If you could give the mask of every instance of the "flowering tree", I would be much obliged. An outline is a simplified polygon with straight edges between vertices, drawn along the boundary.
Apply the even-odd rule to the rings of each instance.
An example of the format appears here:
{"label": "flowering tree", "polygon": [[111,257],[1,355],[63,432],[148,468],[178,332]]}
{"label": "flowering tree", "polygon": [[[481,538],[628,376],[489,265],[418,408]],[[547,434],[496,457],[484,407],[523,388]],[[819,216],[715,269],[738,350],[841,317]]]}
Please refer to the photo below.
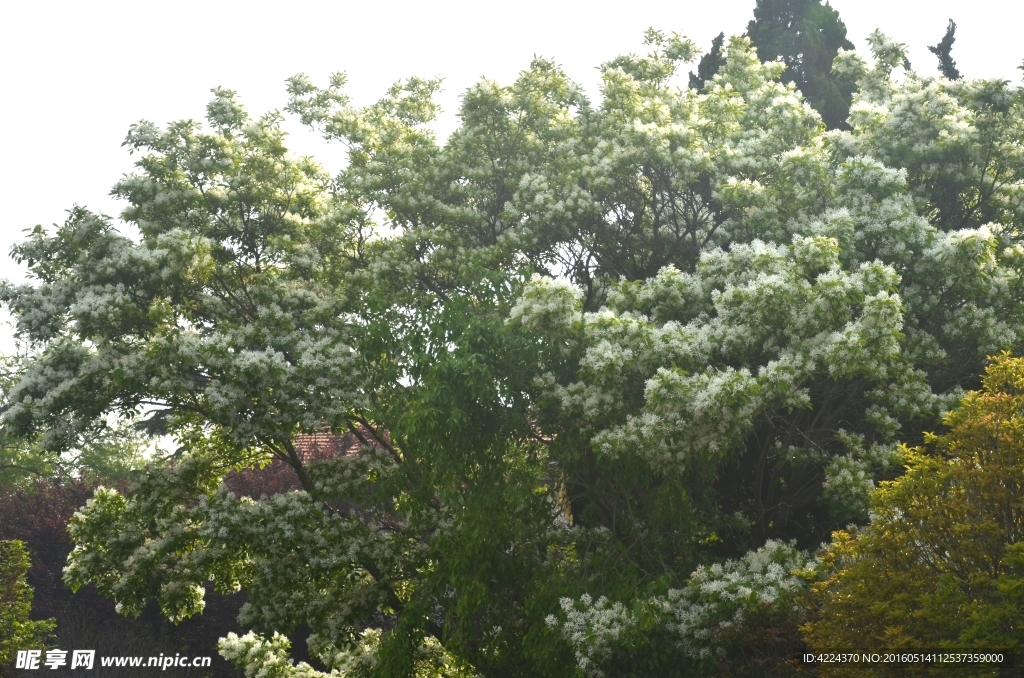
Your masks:
{"label": "flowering tree", "polygon": [[[1,291],[36,356],[11,392],[4,426],[50,450],[74,446],[112,412],[145,413],[152,430],[174,435],[183,452],[173,464],[154,466],[125,493],[101,489],[70,524],[77,546],[65,574],[72,587],[93,583],[131,615],[155,598],[172,620],[201,612],[206,588],[248,591],[238,634],[224,639],[220,651],[255,676],[313,676],[314,668],[292,664],[284,634],[306,625],[312,652],[341,675],[684,675],[721,669],[728,648],[773,629],[772,648],[793,647],[802,590],[790,571],[808,563],[803,552],[841,525],[864,518],[874,481],[895,474],[896,441],[930,427],[976,378],[985,355],[1018,343],[1022,330],[1021,94],[1003,83],[891,76],[906,58],[901,45],[875,33],[873,65],[841,52],[835,68],[860,83],[849,121],[853,132],[829,131],[774,62],[762,64],[745,38],[730,40],[722,67],[700,92],[676,86],[676,71],[697,52],[688,40],[650,31],[650,53],[606,62],[601,100],[592,102],[550,62],[536,60],[511,87],[483,81],[464,94],[460,128],[442,145],[429,130],[437,81],[413,79],[396,85],[376,104],[359,109],[345,99],[341,75],[320,89],[301,76],[291,80],[289,111],[349,148],[348,166],[333,179],[311,160],[288,155],[276,114],[252,120],[230,92],[217,89],[206,122],[133,126],[126,144],[140,155],[137,172],[115,186],[139,238],[119,234],[109,219],[77,208],[54,233],[38,228],[15,252],[34,280]],[[229,474],[272,462],[290,465],[300,489],[270,496],[237,496],[223,481]],[[310,461],[295,440],[314,433],[352,436],[358,447]],[[751,647],[750,661],[764,660],[767,646]]]}
{"label": "flowering tree", "polygon": [[[7,431],[0,431],[0,492],[19,487],[28,487],[41,480],[52,478],[101,479],[105,482],[117,482],[145,466],[144,451],[147,441],[145,435],[134,428],[132,421],[97,422],[88,435],[82,437],[72,449],[45,448],[33,440],[20,437]],[[23,368],[23,359],[0,356],[0,412],[9,408],[8,391],[18,380]]]}

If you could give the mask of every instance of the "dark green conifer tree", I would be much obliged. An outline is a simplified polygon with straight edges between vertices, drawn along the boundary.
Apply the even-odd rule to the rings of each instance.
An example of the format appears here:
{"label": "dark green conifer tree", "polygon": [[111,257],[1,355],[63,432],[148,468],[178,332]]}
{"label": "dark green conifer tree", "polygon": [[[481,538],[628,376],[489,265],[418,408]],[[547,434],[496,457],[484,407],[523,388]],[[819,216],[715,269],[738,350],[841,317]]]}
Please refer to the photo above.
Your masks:
{"label": "dark green conifer tree", "polygon": [[832,73],[832,62],[840,49],[853,49],[854,45],[846,38],[846,28],[835,9],[819,0],[757,0],[753,20],[748,23],[747,34],[755,46],[762,62],[781,60],[788,66],[782,80],[794,83],[814,109],[818,111],[829,129],[845,128],[855,84]]}
{"label": "dark green conifer tree", "polygon": [[957,80],[962,77],[951,55],[952,47],[955,41],[956,23],[950,18],[944,38],[936,45],[927,48],[939,58],[939,69],[942,75],[951,80]]}
{"label": "dark green conifer tree", "polygon": [[699,61],[696,74],[691,71],[689,75],[689,88],[697,90],[701,90],[705,85],[718,71],[724,60],[722,49],[725,36],[723,32],[714,38],[711,48],[708,52],[703,55]]}

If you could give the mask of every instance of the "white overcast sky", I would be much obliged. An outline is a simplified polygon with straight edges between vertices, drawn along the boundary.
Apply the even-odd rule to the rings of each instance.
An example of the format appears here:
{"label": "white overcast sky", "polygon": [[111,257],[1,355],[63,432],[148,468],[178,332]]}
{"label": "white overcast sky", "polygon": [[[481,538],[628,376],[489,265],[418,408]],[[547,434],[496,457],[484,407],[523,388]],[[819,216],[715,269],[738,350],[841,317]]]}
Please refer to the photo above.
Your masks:
{"label": "white overcast sky", "polygon": [[[684,33],[706,49],[716,33],[741,34],[752,15],[754,0],[591,2],[556,0],[520,0],[516,2],[403,1],[262,3],[219,0],[33,2],[8,0],[0,6],[0,68],[4,94],[0,114],[6,138],[0,180],[0,278],[19,280],[23,273],[5,255],[27,226],[59,222],[74,203],[116,216],[119,206],[106,195],[114,182],[131,168],[131,158],[120,145],[130,124],[144,117],[161,124],[180,118],[201,118],[212,86],[235,88],[252,114],[284,106],[286,77],[303,71],[320,84],[335,70],[349,73],[349,92],[356,104],[372,103],[395,80],[413,75],[444,77],[442,133],[452,128],[460,94],[482,75],[506,84],[537,55],[554,59],[594,96],[598,87],[597,65],[621,53],[642,50],[642,33],[648,26]],[[910,46],[910,58],[918,72],[935,73],[935,58],[925,47],[940,40],[950,17],[959,25],[953,55],[967,77],[998,77],[1019,83],[1024,49],[1018,33],[1024,22],[1024,2],[1005,0],[833,0],[854,43],[863,50],[865,37],[876,27]],[[291,146],[336,168],[340,151],[292,124]],[[0,350],[7,347],[6,330],[0,327]]]}

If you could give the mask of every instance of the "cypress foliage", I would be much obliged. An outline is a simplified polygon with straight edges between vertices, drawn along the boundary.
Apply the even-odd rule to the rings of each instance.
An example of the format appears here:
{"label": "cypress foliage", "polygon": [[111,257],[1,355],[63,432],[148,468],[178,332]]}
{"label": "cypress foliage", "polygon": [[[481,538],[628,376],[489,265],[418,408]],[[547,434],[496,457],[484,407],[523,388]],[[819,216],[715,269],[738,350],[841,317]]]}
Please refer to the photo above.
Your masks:
{"label": "cypress foliage", "polygon": [[929,51],[936,55],[939,61],[939,69],[942,75],[948,79],[953,80],[959,80],[961,75],[951,55],[952,47],[955,41],[956,23],[950,18],[944,38],[937,44],[928,47]]}
{"label": "cypress foliage", "polygon": [[855,47],[847,38],[845,25],[837,12],[827,2],[823,5],[819,0],[758,0],[754,13],[754,19],[749,22],[747,32],[762,62],[781,60],[788,67],[782,78],[783,82],[793,82],[815,110],[819,113],[829,129],[848,129],[847,119],[855,85],[850,79],[832,73],[832,64],[840,49],[851,50]]}

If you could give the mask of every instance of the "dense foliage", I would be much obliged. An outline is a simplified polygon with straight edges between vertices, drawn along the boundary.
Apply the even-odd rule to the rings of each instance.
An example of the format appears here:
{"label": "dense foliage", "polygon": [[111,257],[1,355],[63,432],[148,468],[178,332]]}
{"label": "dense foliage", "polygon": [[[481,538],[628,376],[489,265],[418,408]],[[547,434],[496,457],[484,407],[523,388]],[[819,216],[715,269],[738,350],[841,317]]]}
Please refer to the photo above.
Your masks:
{"label": "dense foliage", "polygon": [[[127,138],[138,168],[114,187],[137,237],[119,233],[110,219],[78,208],[53,232],[39,227],[15,251],[32,280],[0,290],[34,356],[10,392],[5,430],[54,452],[80,445],[114,415],[144,415],[150,430],[175,436],[183,451],[173,464],[154,465],[125,491],[101,488],[70,524],[76,546],[65,577],[74,588],[91,583],[133,615],[153,600],[175,621],[203,611],[206,589],[248,592],[239,630],[220,650],[253,676],[312,676],[312,667],[291,665],[285,634],[308,627],[311,652],[344,675],[661,676],[782,669],[772,657],[797,646],[804,552],[850,521],[865,521],[873,483],[898,474],[898,440],[916,441],[978,378],[985,355],[1017,346],[1024,330],[1022,93],[1002,82],[891,76],[906,60],[904,47],[876,32],[870,39],[874,63],[840,51],[835,73],[858,84],[846,131],[829,130],[776,62],[761,63],[747,38],[730,39],[721,68],[700,92],[677,86],[677,71],[697,54],[689,40],[650,31],[647,56],[621,56],[604,64],[601,98],[593,102],[549,61],[537,60],[509,87],[484,80],[464,94],[459,128],[441,145],[430,132],[437,82],[412,78],[366,109],[350,106],[339,75],[322,89],[300,76],[290,81],[289,111],[349,148],[349,164],[333,179],[312,160],[288,155],[277,114],[251,119],[230,91],[216,90],[205,123],[136,124]],[[291,467],[299,490],[260,496],[230,490],[226,476],[273,462]],[[300,435],[348,434],[360,444],[312,461],[295,445]]]}
{"label": "dense foliage", "polygon": [[[150,441],[135,428],[132,421],[101,421],[95,423],[88,435],[82,436],[74,447],[43,447],[36,440],[15,435],[10,430],[0,430],[0,491],[29,486],[41,480],[57,478],[65,480],[95,480],[102,479],[106,482],[115,482],[126,479],[145,465],[145,456]],[[19,379],[25,359],[0,356],[0,413],[9,407],[8,392]]]}
{"label": "dense foliage", "polygon": [[847,122],[852,96],[856,87],[855,80],[842,72],[833,72],[833,60],[841,50],[853,50],[854,46],[847,38],[846,28],[838,13],[827,1],[823,5],[821,0],[757,0],[753,19],[748,24],[747,33],[762,61],[780,61],[787,66],[781,81],[794,83],[812,107],[819,112],[829,129],[848,129]]}
{"label": "dense foliage", "polygon": [[[928,436],[929,451],[915,447],[904,450],[907,473],[895,481],[884,483],[872,499],[872,520],[868,528],[838,533],[824,556],[820,570],[824,579],[813,586],[821,612],[807,627],[806,638],[813,649],[859,648],[997,650],[1013,655],[1024,645],[1024,397],[1024,360],[1003,355],[986,368],[982,390],[969,393],[958,407],[945,417],[948,434]],[[982,675],[977,668],[944,667],[934,667],[934,675]],[[835,675],[860,675],[849,668],[834,670]]]}
{"label": "dense foliage", "polygon": [[701,90],[721,68],[724,62],[724,51],[725,35],[723,31],[713,39],[710,49],[698,59],[696,74],[690,71],[688,83],[690,89]]}
{"label": "dense foliage", "polygon": [[961,76],[955,62],[952,57],[951,53],[955,38],[956,24],[951,18],[942,40],[934,46],[929,46],[928,49],[938,58],[940,73],[945,77],[951,80],[958,80]]}
{"label": "dense foliage", "polygon": [[53,620],[35,621],[30,619],[31,603],[33,591],[24,579],[29,566],[28,554],[22,542],[13,540],[2,540],[0,544],[0,675],[8,675],[9,666],[14,660],[16,651],[28,647],[41,647],[46,643],[54,626]]}
{"label": "dense foliage", "polygon": [[[183,670],[183,676],[231,676],[238,678],[243,674],[218,656],[216,651],[218,639],[237,629],[237,614],[244,601],[244,593],[227,596],[207,592],[204,613],[179,624],[172,624],[162,616],[155,604],[148,605],[139,619],[126,619],[117,613],[114,601],[99,595],[93,586],[84,587],[73,593],[62,583],[62,571],[74,546],[66,530],[70,518],[92,495],[97,478],[73,479],[55,477],[0,489],[0,540],[16,540],[26,547],[29,563],[23,580],[32,588],[31,619],[52,619],[56,625],[46,645],[59,648],[93,648],[100,655],[127,655],[186,654],[190,656],[214,656],[211,668]],[[295,474],[282,464],[272,464],[267,467],[229,475],[224,482],[237,494],[257,497],[296,489]],[[303,634],[296,637],[296,655],[308,660]],[[112,677],[133,675],[131,668],[115,669],[108,667],[103,673]],[[42,649],[41,638],[34,643],[23,638],[17,649]],[[117,479],[106,478],[105,482],[112,485]]]}

